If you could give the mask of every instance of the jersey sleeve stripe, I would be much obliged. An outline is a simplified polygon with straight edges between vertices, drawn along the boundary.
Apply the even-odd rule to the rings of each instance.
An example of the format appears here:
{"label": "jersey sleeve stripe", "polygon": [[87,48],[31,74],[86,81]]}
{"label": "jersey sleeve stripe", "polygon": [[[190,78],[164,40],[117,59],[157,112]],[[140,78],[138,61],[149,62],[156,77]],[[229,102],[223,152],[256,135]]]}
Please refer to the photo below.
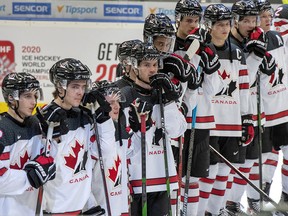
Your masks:
{"label": "jersey sleeve stripe", "polygon": [[10,152],[5,152],[7,153],[2,153],[0,156],[0,160],[9,160],[10,156]]}
{"label": "jersey sleeve stripe", "polygon": [[241,69],[243,70],[239,70],[239,76],[248,76],[248,73],[247,69]]}
{"label": "jersey sleeve stripe", "polygon": [[0,169],[0,176],[3,176],[4,174],[8,169],[5,167],[4,167]]}
{"label": "jersey sleeve stripe", "polygon": [[249,83],[242,83],[240,84],[239,85],[239,89],[249,89]]}

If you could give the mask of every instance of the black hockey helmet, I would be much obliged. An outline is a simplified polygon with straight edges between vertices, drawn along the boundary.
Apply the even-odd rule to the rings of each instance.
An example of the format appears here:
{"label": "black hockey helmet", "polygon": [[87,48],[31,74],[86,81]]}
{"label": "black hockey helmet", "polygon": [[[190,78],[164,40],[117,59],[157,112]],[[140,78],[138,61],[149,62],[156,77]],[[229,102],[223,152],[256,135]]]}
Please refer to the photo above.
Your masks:
{"label": "black hockey helmet", "polygon": [[172,53],[174,50],[175,38],[175,30],[169,17],[162,13],[159,13],[155,14],[151,14],[147,16],[145,20],[143,32],[143,36],[144,42],[149,43],[154,45],[156,49],[162,53],[163,55]]}
{"label": "black hockey helmet", "polygon": [[215,22],[223,20],[230,20],[232,19],[232,15],[230,10],[229,9],[229,8],[222,4],[211,4],[207,6],[204,12],[204,21],[206,26],[210,28]]}
{"label": "black hockey helmet", "polygon": [[259,12],[266,11],[274,12],[273,11],[271,4],[268,0],[254,0],[254,2],[256,6],[257,7]]}
{"label": "black hockey helmet", "polygon": [[110,97],[112,99],[116,100],[120,102],[125,102],[125,98],[123,94],[122,95],[120,89],[115,82],[113,82],[106,80],[100,80],[102,81],[97,81],[92,83],[92,88],[98,90],[102,95],[106,97]]}
{"label": "black hockey helmet", "polygon": [[58,87],[59,85],[65,89],[66,89],[67,86],[69,81],[78,80],[85,80],[90,81],[91,73],[90,69],[80,61],[76,59],[72,58],[66,58],[60,60],[53,65],[49,71],[49,76],[50,80],[54,85]]}
{"label": "black hockey helmet", "polygon": [[175,35],[175,30],[169,17],[162,13],[158,13],[156,14],[151,14],[146,17],[144,24],[143,34],[144,40],[145,42],[149,42],[149,37],[153,37],[156,35],[164,35],[170,37]]}
{"label": "black hockey helmet", "polygon": [[137,39],[133,40],[130,40],[122,42],[118,47],[118,57],[120,62],[123,63],[124,60],[129,60],[129,59],[131,55],[131,51],[133,47],[137,44],[141,43],[141,41]]}
{"label": "black hockey helmet", "polygon": [[14,100],[19,100],[20,94],[27,91],[38,91],[38,98],[42,100],[43,98],[42,90],[41,90],[39,81],[32,75],[28,73],[22,72],[18,72],[20,73],[12,72],[14,73],[10,73],[5,76],[2,82],[2,93],[5,101],[9,104],[9,95],[10,97],[11,95]]}
{"label": "black hockey helmet", "polygon": [[203,11],[201,6],[197,0],[179,0],[176,5],[175,10],[175,18],[176,22],[179,21],[181,21],[184,16],[199,16],[201,19],[202,14],[202,10]]}
{"label": "black hockey helmet", "polygon": [[241,20],[243,17],[248,16],[257,16],[259,15],[259,11],[257,6],[256,6],[252,0],[238,0],[233,4],[231,9],[232,13],[232,14],[236,19],[237,20]]}
{"label": "black hockey helmet", "polygon": [[288,4],[284,4],[282,5],[281,5],[278,7],[277,8],[275,11],[274,16],[276,18],[283,19],[287,19],[288,21]]}
{"label": "black hockey helmet", "polygon": [[150,44],[146,43],[140,43],[142,44],[138,44],[133,47],[131,53],[131,61],[132,65],[134,68],[138,68],[140,62],[144,60],[159,60],[161,56],[159,52],[155,47]]}

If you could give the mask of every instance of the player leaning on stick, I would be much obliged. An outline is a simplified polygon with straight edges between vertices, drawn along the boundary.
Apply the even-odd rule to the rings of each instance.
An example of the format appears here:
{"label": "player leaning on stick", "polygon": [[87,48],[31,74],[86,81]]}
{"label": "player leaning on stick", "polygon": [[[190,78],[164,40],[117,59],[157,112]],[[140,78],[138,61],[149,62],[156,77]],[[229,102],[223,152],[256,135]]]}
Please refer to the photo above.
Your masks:
{"label": "player leaning on stick", "polygon": [[[209,142],[209,129],[215,128],[214,112],[211,102],[211,97],[215,95],[220,87],[220,79],[217,71],[220,66],[217,55],[207,46],[210,42],[211,37],[207,31],[199,27],[200,21],[202,18],[202,8],[198,1],[194,0],[179,0],[175,8],[176,34],[175,53],[178,53],[183,56],[183,55],[193,40],[198,40],[201,46],[190,62],[195,68],[197,76],[194,80],[189,79],[187,83],[187,87],[184,94],[183,100],[188,107],[188,111],[186,120],[188,124],[188,129],[185,133],[183,149],[183,183],[186,179],[185,177],[189,166],[191,167],[188,181],[189,182],[182,185],[181,200],[183,205],[184,196],[188,197],[187,209],[187,215],[197,215],[197,211],[199,198],[199,178],[208,176],[209,170],[209,159],[210,155]],[[192,163],[188,165],[187,161],[189,153],[192,149]],[[188,186],[188,194],[187,196],[185,190]],[[195,114],[196,116],[196,120],[194,124]],[[193,118],[192,117],[192,112],[194,113]],[[194,136],[191,136],[193,131]]]}
{"label": "player leaning on stick", "polygon": [[[116,154],[114,146],[115,141],[114,134],[115,129],[112,121],[109,116],[110,106],[102,95],[97,91],[88,92],[91,73],[88,67],[78,60],[71,58],[66,58],[60,60],[53,65],[49,71],[50,81],[55,85],[55,90],[53,93],[55,99],[49,104],[44,107],[37,115],[40,120],[42,127],[46,127],[48,122],[60,122],[59,126],[54,127],[50,155],[55,158],[56,168],[56,178],[44,186],[44,206],[45,212],[52,213],[65,213],[73,215],[80,214],[91,193],[92,175],[92,171],[95,161],[94,159],[98,157],[95,140],[95,131],[92,125],[97,124],[97,128],[99,133],[99,138],[103,155]],[[88,114],[89,110],[93,105],[96,111],[96,122],[92,122]],[[85,109],[80,106],[81,102],[87,107]]]}
{"label": "player leaning on stick", "polygon": [[[131,215],[141,215],[142,210],[141,203],[144,193],[141,186],[143,181],[142,174],[146,172],[147,209],[148,215],[169,215],[169,201],[165,181],[166,179],[163,152],[163,145],[166,145],[167,150],[170,185],[171,190],[178,188],[177,181],[176,170],[174,164],[173,156],[170,144],[170,138],[178,136],[184,132],[186,128],[186,123],[184,117],[179,111],[175,102],[180,97],[180,90],[175,87],[166,74],[158,73],[158,62],[160,58],[159,52],[153,46],[143,43],[135,46],[132,50],[131,58],[133,67],[135,67],[137,77],[134,85],[131,89],[126,88],[125,92],[121,90],[125,96],[127,106],[130,107],[129,116],[130,125],[134,132],[132,138],[132,145],[141,145],[141,132],[143,128],[140,128],[140,115],[146,115],[146,128],[144,149],[146,154],[146,165],[147,169],[142,170],[141,166],[142,160],[143,149],[130,159],[131,163],[129,165],[130,181],[133,191],[131,207]],[[166,143],[163,144],[160,113],[159,96],[158,87],[163,95],[164,114],[165,118]]]}
{"label": "player leaning on stick", "polygon": [[38,119],[34,116],[32,116],[32,112],[37,105],[37,101],[42,94],[39,82],[35,77],[28,73],[10,73],[3,78],[2,87],[2,91],[4,99],[8,106],[8,111],[1,114],[0,125],[0,185],[0,215],[35,215],[36,206],[38,194],[38,188],[55,177],[55,165],[53,162],[53,158],[40,155],[44,147],[41,142],[42,136],[41,130]]}

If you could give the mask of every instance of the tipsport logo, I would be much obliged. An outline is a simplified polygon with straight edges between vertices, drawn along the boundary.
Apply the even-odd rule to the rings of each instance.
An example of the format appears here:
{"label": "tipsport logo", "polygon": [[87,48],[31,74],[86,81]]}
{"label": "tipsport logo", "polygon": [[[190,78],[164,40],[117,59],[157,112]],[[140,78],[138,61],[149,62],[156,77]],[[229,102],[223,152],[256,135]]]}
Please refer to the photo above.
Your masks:
{"label": "tipsport logo", "polygon": [[1,41],[0,39],[0,82],[1,84],[3,79],[8,73],[15,72],[16,63],[15,62],[15,55],[14,44],[10,41]]}
{"label": "tipsport logo", "polygon": [[88,14],[97,14],[97,7],[79,7],[68,5],[58,5],[57,7],[57,11],[60,13],[64,13],[73,15],[76,14],[81,14],[79,15]]}
{"label": "tipsport logo", "polygon": [[155,7],[153,8],[149,8],[149,11],[151,14],[162,13],[168,16],[173,16],[173,18],[175,14],[175,10],[174,9],[162,8]]}

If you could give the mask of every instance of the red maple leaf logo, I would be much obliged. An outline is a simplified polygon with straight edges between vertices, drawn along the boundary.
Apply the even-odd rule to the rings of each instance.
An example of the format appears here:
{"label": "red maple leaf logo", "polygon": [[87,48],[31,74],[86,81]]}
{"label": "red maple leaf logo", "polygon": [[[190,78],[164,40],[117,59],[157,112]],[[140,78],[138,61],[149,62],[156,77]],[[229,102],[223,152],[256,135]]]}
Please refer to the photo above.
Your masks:
{"label": "red maple leaf logo", "polygon": [[11,169],[15,169],[19,170],[23,168],[25,163],[31,158],[28,155],[27,149],[24,153],[25,154],[20,155],[20,158],[15,160],[15,162],[13,163],[11,163],[10,167]]}
{"label": "red maple leaf logo", "polygon": [[71,146],[71,150],[72,150],[70,154],[68,155],[70,156],[64,156],[65,161],[67,162],[64,164],[74,170],[75,167],[77,162],[78,157],[78,153],[79,153],[82,148],[83,150],[83,144],[81,145],[76,139],[74,146]]}
{"label": "red maple leaf logo", "polygon": [[225,80],[226,78],[230,78],[230,74],[227,74],[225,70],[224,70],[222,74],[221,75],[222,79]]}
{"label": "red maple leaf logo", "polygon": [[118,174],[119,167],[121,163],[121,159],[120,158],[118,154],[117,156],[117,160],[114,160],[114,166],[110,169],[108,169],[109,175],[108,177],[115,183],[114,186],[116,186],[117,185],[117,181],[118,183],[119,185],[119,182],[117,180],[117,178],[120,178],[120,175],[116,175]]}

